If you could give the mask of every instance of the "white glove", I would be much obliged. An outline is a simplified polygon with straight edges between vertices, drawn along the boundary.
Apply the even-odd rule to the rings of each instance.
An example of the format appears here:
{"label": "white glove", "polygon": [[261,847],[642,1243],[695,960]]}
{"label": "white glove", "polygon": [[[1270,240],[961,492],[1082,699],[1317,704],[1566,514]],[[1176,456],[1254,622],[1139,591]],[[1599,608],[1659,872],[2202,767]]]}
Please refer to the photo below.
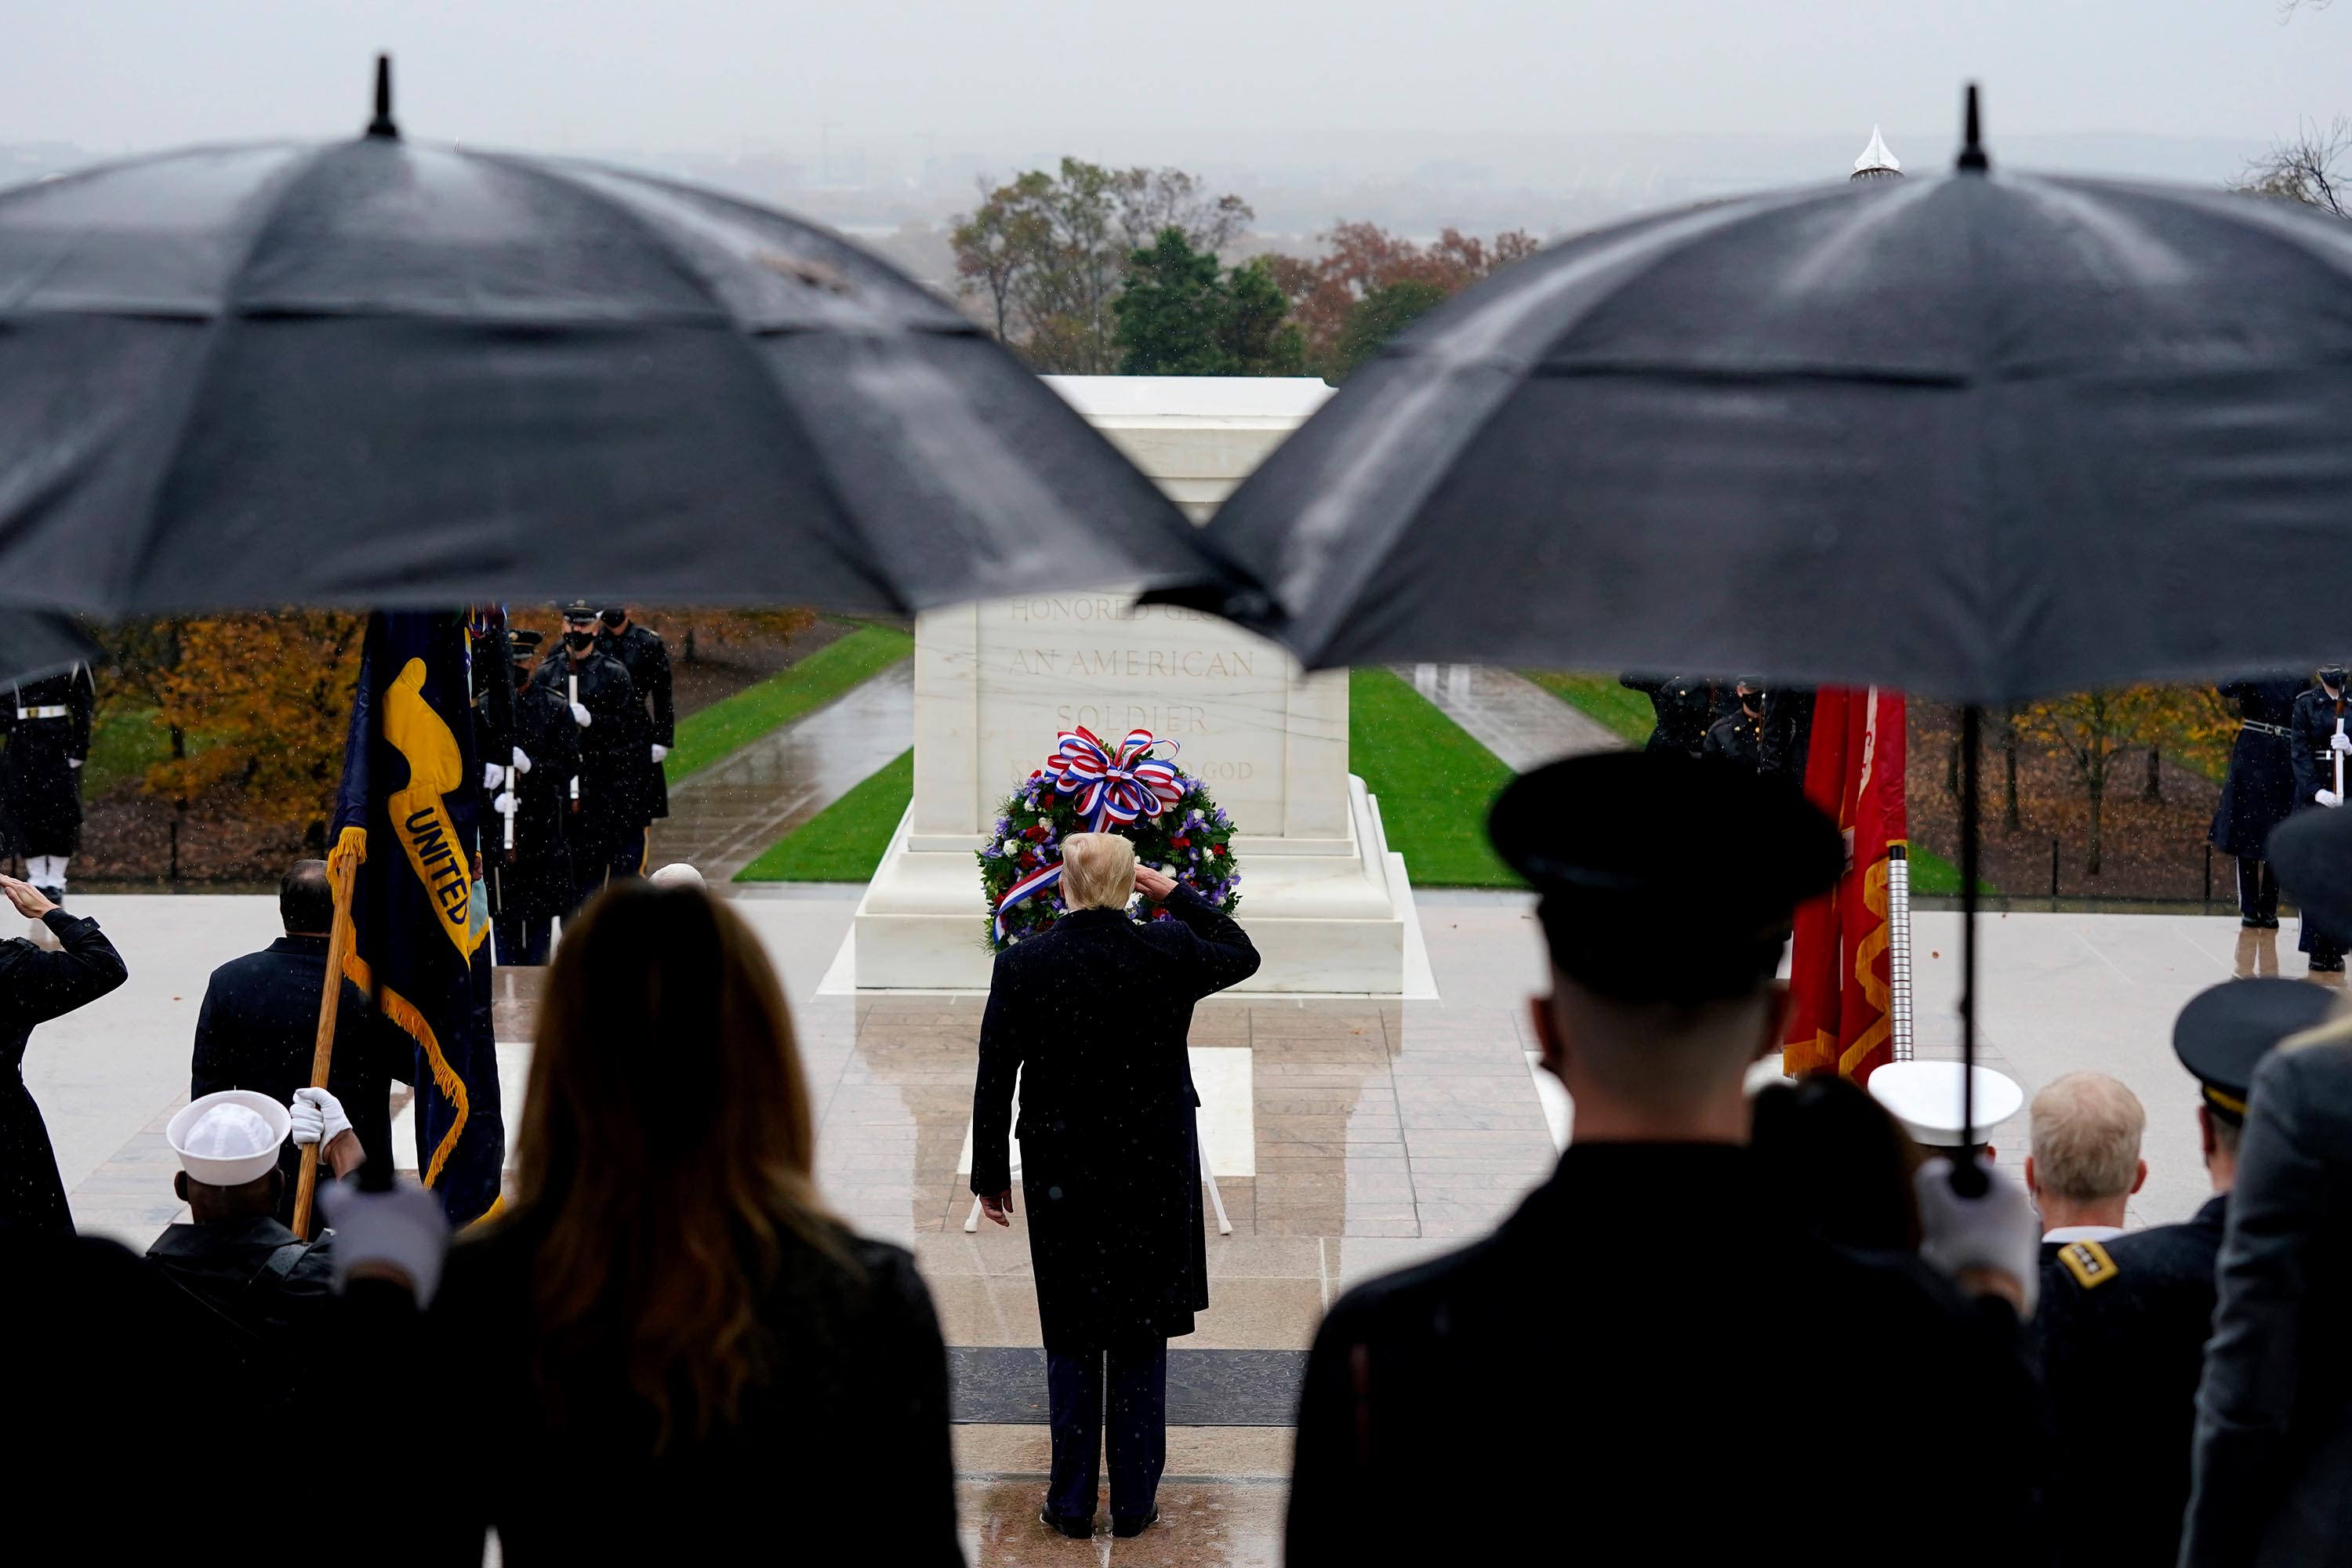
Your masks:
{"label": "white glove", "polygon": [[571,711],[577,726],[583,729],[590,727],[593,719],[589,710],[584,704],[576,701],[570,704]]}
{"label": "white glove", "polygon": [[331,1143],[341,1133],[352,1131],[352,1126],[338,1098],[324,1089],[307,1087],[297,1089],[289,1104],[292,1141],[297,1146]]}
{"label": "white glove", "polygon": [[495,789],[503,782],[503,769],[498,764],[491,763],[485,763],[483,766],[484,776],[482,785],[483,789]]}
{"label": "white glove", "polygon": [[511,764],[518,773],[528,773],[532,766],[531,760],[518,745],[512,749]]}
{"label": "white glove", "polygon": [[2342,753],[2352,753],[2352,736],[2339,730],[2330,737],[2330,750]]}
{"label": "white glove", "polygon": [[383,1266],[406,1277],[420,1310],[428,1306],[439,1281],[447,1243],[447,1225],[439,1199],[411,1181],[397,1181],[389,1191],[362,1192],[355,1177],[320,1186],[320,1198],[327,1223],[337,1234],[332,1254],[333,1281],[338,1292],[345,1289],[353,1271],[362,1265]]}
{"label": "white glove", "polygon": [[510,791],[499,793],[493,798],[492,806],[494,813],[502,816],[513,816],[518,808],[517,796]]}
{"label": "white glove", "polygon": [[[79,758],[68,758],[68,764],[70,770],[79,770],[83,767],[85,759]],[[2340,735],[2337,739],[2344,739]]]}
{"label": "white glove", "polygon": [[652,743],[651,748],[651,761],[657,764],[662,763],[669,753],[670,748],[659,743]]}
{"label": "white glove", "polygon": [[2314,799],[2320,805],[2332,808],[2341,805],[2342,796],[2333,790],[2323,788],[2315,793]]}
{"label": "white glove", "polygon": [[1974,1198],[1962,1197],[1952,1189],[1952,1162],[1941,1157],[1924,1162],[1914,1179],[1923,1233],[1921,1258],[1949,1275],[1977,1267],[2006,1274],[2021,1283],[2024,1298],[2021,1315],[2032,1316],[2038,1282],[2041,1224],[2022,1186],[1990,1166],[1983,1167],[1988,1184],[1984,1193]]}

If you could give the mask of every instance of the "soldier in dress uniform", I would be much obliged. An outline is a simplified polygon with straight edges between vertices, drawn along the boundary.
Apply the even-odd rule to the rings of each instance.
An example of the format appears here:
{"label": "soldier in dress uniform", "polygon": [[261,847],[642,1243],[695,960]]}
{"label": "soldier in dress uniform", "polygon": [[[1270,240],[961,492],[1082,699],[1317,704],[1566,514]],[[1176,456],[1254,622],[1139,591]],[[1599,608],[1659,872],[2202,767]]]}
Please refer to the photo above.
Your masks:
{"label": "soldier in dress uniform", "polygon": [[[542,640],[538,632],[519,628],[509,635],[518,692],[513,709],[515,775],[490,805],[499,837],[486,848],[496,868],[491,882],[496,962],[507,966],[542,965],[548,962],[552,923],[574,909],[578,888],[571,855],[572,782],[582,771],[581,734],[562,689],[531,683],[532,667]],[[506,821],[512,818],[513,848],[505,848]]]}
{"label": "soldier in dress uniform", "polygon": [[[1844,858],[1837,828],[1791,791],[1669,753],[1617,752],[1571,758],[1520,776],[1499,797],[1488,826],[1499,856],[1538,889],[1551,992],[1530,1005],[1544,1066],[1570,1088],[1579,1120],[1557,1169],[1490,1237],[1348,1290],[1319,1327],[1302,1384],[1285,1556],[1290,1565],[1444,1561],[1472,1542],[1481,1561],[1551,1561],[1569,1544],[1590,1562],[1980,1563],[1986,1542],[2034,1542],[2032,1444],[2036,1396],[2017,1305],[2031,1306],[2036,1226],[2021,1189],[1995,1173],[1979,1198],[1958,1195],[1940,1161],[1920,1173],[1922,1227],[1937,1263],[1836,1247],[1776,1194],[1749,1148],[1746,1071],[1780,1044],[1786,994],[1773,981],[1797,903],[1833,884]],[[1901,1487],[1843,1486],[1794,1497],[1788,1466],[1853,1451],[1858,1433],[1899,1434],[1906,1459]],[[1757,1353],[1761,1323],[1834,1322],[1835,1349],[1815,1356]],[[1536,1495],[1515,1495],[1511,1435],[1545,1433]],[[1692,1218],[1667,1235],[1627,1228],[1628,1206]],[[1921,1520],[1968,1520],[1968,1529],[1919,1529]],[[1635,816],[1672,831],[1627,835]]]}
{"label": "soldier in dress uniform", "polygon": [[2284,1038],[2321,1023],[2334,1000],[2331,991],[2294,979],[2258,978],[2224,982],[2192,999],[2175,1022],[2173,1049],[2201,1089],[2197,1119],[2214,1194],[2190,1221],[2062,1246],[2044,1272],[2037,1326],[2056,1439],[2050,1500],[2053,1517],[2074,1521],[2055,1536],[2063,1562],[2087,1564],[2173,1563],[2189,1489],[2195,1397],[2217,1298],[2216,1271],[2250,1085],[2258,1061]]}
{"label": "soldier in dress uniform", "polygon": [[1786,769],[1790,748],[1785,731],[1787,715],[1774,713],[1765,682],[1760,677],[1742,676],[1734,682],[1734,699],[1727,710],[1708,728],[1702,749],[1705,756],[1722,759],[1760,773]]}
{"label": "soldier in dress uniform", "polygon": [[[2318,669],[2315,686],[2296,696],[2291,708],[2287,736],[2296,811],[2340,806],[2343,801],[2336,784],[2338,756],[2352,756],[2351,708],[2347,708],[2347,686],[2352,686],[2352,675],[2340,662]],[[2299,948],[2308,955],[2310,973],[2339,974],[2344,972],[2347,933],[2320,928],[2306,912],[2300,921]]]}
{"label": "soldier in dress uniform", "polygon": [[662,764],[676,741],[671,668],[663,638],[648,627],[632,623],[625,606],[607,606],[602,613],[598,648],[621,662],[630,675],[639,703],[646,710],[644,731],[646,757],[639,776],[639,795],[635,805],[646,821],[646,832],[633,838],[623,838],[611,867],[614,877],[639,875],[646,854],[650,823],[668,816],[666,779]]}
{"label": "soldier in dress uniform", "polygon": [[79,850],[82,814],[79,776],[89,752],[94,707],[94,680],[88,667],[77,664],[68,671],[12,685],[7,708],[0,713],[7,742],[5,759],[0,759],[0,839],[25,861],[26,879],[56,904],[64,905],[68,859]]}
{"label": "soldier in dress uniform", "polygon": [[2296,806],[2295,775],[2287,739],[2295,700],[2309,682],[2293,673],[2273,673],[2221,685],[2217,693],[2239,711],[2242,721],[2209,836],[2213,847],[2236,860],[2242,926],[2247,929],[2277,929],[2278,884],[2264,855],[2268,834],[2293,813]]}
{"label": "soldier in dress uniform", "polygon": [[1621,684],[1648,695],[1654,707],[1654,726],[1644,750],[1677,752],[1694,758],[1702,752],[1709,728],[1723,715],[1722,684],[1704,676],[1656,676],[1627,674],[1621,677]]}
{"label": "soldier in dress uniform", "polygon": [[645,818],[635,814],[641,770],[644,713],[625,668],[596,647],[601,611],[583,599],[560,607],[565,631],[560,651],[541,659],[530,686],[564,702],[576,729],[582,761],[577,774],[577,808],[567,813],[574,890],[566,915],[604,885],[617,844],[642,830]]}

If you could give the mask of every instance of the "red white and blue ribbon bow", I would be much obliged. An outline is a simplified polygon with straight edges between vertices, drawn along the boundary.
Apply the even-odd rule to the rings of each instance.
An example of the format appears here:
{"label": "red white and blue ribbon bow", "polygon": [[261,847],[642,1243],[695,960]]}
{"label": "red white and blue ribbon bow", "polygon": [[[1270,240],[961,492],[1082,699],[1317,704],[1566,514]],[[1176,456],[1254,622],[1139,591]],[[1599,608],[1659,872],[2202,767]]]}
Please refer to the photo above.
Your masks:
{"label": "red white and blue ribbon bow", "polygon": [[[1154,817],[1181,801],[1183,791],[1172,763],[1149,755],[1160,742],[1148,730],[1131,730],[1114,753],[1084,727],[1059,734],[1056,749],[1043,768],[1057,793],[1075,796],[1074,806],[1087,820],[1087,831],[1104,832],[1110,824],[1125,825],[1144,817]],[[1016,879],[1000,900],[993,920],[998,941],[1005,939],[1005,916],[1017,905],[1059,883],[1063,868],[1058,860]]]}

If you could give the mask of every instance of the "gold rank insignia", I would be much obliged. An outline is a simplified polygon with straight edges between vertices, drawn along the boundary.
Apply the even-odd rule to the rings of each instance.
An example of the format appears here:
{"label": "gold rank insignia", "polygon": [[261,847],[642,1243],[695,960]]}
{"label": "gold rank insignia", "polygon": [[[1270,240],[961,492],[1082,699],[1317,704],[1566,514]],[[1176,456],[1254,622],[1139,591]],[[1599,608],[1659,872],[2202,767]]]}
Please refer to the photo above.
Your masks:
{"label": "gold rank insignia", "polygon": [[2116,1276],[2117,1270],[2109,1254],[2100,1243],[2094,1241],[2081,1241],[2066,1244],[2060,1248],[2056,1258],[2084,1289],[2089,1289],[2107,1282]]}

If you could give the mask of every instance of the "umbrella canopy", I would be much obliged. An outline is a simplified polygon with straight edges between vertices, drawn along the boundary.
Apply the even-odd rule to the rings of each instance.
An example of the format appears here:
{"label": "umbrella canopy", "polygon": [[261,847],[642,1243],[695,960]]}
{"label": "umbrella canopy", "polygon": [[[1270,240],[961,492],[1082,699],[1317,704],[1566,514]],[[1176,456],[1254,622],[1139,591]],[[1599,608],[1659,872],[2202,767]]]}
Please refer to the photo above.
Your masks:
{"label": "umbrella canopy", "polygon": [[1951,177],[1863,182],[1727,201],[1609,228],[1541,252],[1423,320],[1342,388],[1224,504],[1209,534],[1256,583],[1207,583],[1181,596],[1272,635],[1314,667],[1408,658],[1599,669],[1759,670],[1783,680],[1884,684],[1966,702],[1995,703],[2100,686],[2310,662],[2352,639],[2352,226],[2279,202],[2212,192],[1987,173],[1980,153]]}
{"label": "umbrella canopy", "polygon": [[81,664],[96,664],[102,657],[101,650],[64,616],[43,612],[0,612],[0,681],[28,679]]}
{"label": "umbrella canopy", "polygon": [[827,230],[716,194],[589,164],[412,145],[394,135],[381,86],[378,124],[352,142],[205,148],[130,161],[0,192],[0,600],[112,616],[303,604],[418,607],[579,592],[676,603],[791,603],[887,614],[992,595],[1202,574],[1194,531],[1154,487],[1003,348],[941,300]]}

